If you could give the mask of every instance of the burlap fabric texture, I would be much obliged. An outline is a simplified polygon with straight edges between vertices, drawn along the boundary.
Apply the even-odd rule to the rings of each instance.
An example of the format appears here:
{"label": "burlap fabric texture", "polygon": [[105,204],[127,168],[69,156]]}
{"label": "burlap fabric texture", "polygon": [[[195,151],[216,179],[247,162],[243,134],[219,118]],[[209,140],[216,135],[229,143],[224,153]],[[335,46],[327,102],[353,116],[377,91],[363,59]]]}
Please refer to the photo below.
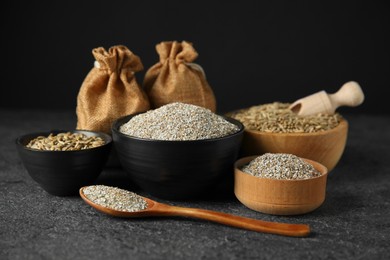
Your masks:
{"label": "burlap fabric texture", "polygon": [[137,82],[134,74],[144,68],[139,57],[131,52],[126,46],[119,45],[111,47],[108,51],[101,47],[93,49],[92,53],[96,60],[95,65],[84,80],[78,94],[76,111],[78,120],[77,125],[77,129],[100,131],[107,133],[111,133],[111,125],[113,121],[122,116],[145,111],[151,108],[148,98]]}
{"label": "burlap fabric texture", "polygon": [[146,92],[153,108],[157,108],[166,104],[174,102],[181,102],[201,106],[209,109],[214,112],[216,111],[216,102],[214,94],[206,79],[203,69],[199,65],[192,62],[197,58],[198,54],[193,47],[191,43],[184,41],[180,43],[176,41],[162,42],[156,45],[156,49],[160,57],[160,61],[154,65],[146,72],[143,83]]}

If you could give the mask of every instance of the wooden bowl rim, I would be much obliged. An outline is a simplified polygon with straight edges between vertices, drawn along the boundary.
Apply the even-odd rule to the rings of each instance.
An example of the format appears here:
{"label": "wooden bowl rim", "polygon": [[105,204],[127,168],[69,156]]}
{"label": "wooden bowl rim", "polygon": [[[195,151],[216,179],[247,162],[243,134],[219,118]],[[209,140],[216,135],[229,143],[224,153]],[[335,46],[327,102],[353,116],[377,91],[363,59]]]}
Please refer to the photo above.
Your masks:
{"label": "wooden bowl rim", "polygon": [[308,133],[282,133],[264,132],[256,130],[251,130],[244,127],[244,132],[246,132],[251,133],[256,135],[273,136],[290,136],[294,137],[299,136],[318,136],[327,135],[337,131],[339,131],[343,129],[347,129],[348,125],[348,121],[346,119],[342,118],[337,126],[331,129],[323,131]]}
{"label": "wooden bowl rim", "polygon": [[316,161],[310,159],[299,157],[300,158],[309,163],[318,171],[322,174],[319,176],[307,179],[295,179],[291,180],[287,179],[276,179],[260,177],[257,177],[245,172],[240,169],[245,163],[249,163],[252,160],[261,155],[255,155],[253,156],[249,156],[243,157],[236,161],[234,165],[235,170],[235,174],[243,174],[247,175],[254,180],[262,181],[275,182],[306,182],[321,178],[326,178],[329,172],[326,166]]}

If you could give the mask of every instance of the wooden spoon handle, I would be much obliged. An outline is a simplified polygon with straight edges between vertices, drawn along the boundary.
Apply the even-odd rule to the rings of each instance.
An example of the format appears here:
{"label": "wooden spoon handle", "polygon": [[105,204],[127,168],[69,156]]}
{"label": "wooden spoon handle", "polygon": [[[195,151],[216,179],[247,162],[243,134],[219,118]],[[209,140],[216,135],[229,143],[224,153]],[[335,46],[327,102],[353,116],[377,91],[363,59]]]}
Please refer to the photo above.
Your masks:
{"label": "wooden spoon handle", "polygon": [[194,218],[207,220],[218,223],[239,228],[244,229],[260,232],[287,236],[302,237],[310,235],[310,229],[309,225],[303,224],[291,224],[274,222],[270,222],[264,221],[243,217],[228,214],[224,213],[207,210],[192,208],[187,208],[171,206],[167,206],[162,215],[169,216],[182,216]]}

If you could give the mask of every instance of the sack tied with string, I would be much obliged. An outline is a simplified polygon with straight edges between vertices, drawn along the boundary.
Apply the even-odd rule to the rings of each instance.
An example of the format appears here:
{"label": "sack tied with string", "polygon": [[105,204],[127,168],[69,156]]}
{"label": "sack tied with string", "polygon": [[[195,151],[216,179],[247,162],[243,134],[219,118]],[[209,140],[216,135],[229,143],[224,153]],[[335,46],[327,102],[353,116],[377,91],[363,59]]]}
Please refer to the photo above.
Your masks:
{"label": "sack tied with string", "polygon": [[193,47],[191,43],[184,41],[180,43],[176,41],[170,42],[162,42],[156,45],[156,50],[159,55],[160,61],[154,65],[146,72],[143,84],[150,101],[152,107],[155,108],[174,102],[181,102],[201,106],[209,109],[214,112],[216,111],[216,100],[213,92],[206,79],[204,71],[199,65],[192,62],[197,58],[198,54]]}
{"label": "sack tied with string", "polygon": [[77,129],[100,131],[111,134],[111,126],[114,121],[120,117],[135,113],[147,111],[150,107],[148,97],[137,82],[135,77],[135,73],[142,70],[143,66],[139,57],[131,52],[128,48],[122,45],[112,47],[107,51],[102,47],[96,48],[91,51],[96,60],[95,65],[84,80],[78,94],[76,111],[77,117]]}

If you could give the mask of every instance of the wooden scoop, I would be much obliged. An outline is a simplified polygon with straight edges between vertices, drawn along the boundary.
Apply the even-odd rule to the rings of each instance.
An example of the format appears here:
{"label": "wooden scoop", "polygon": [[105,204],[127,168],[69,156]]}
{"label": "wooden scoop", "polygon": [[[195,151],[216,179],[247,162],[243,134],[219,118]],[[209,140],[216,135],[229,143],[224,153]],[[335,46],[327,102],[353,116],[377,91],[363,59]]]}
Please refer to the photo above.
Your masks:
{"label": "wooden scoop", "polygon": [[194,218],[207,220],[218,223],[243,229],[259,232],[268,233],[287,236],[300,237],[308,236],[310,233],[310,226],[303,224],[289,224],[285,223],[269,222],[253,219],[232,215],[224,213],[201,209],[178,207],[160,203],[144,197],[143,198],[148,204],[147,209],[134,212],[121,211],[101,206],[88,199],[83,192],[84,186],[79,192],[81,197],[85,202],[99,211],[112,216],[119,217],[139,217],[162,216],[178,216]]}
{"label": "wooden scoop", "polygon": [[364,100],[364,94],[361,88],[357,82],[351,81],[344,84],[336,93],[332,94],[328,94],[324,91],[321,91],[300,99],[291,104],[289,108],[294,112],[301,116],[305,116],[314,115],[321,113],[326,114],[334,114],[337,108],[341,106],[347,106],[354,107],[360,105]]}

